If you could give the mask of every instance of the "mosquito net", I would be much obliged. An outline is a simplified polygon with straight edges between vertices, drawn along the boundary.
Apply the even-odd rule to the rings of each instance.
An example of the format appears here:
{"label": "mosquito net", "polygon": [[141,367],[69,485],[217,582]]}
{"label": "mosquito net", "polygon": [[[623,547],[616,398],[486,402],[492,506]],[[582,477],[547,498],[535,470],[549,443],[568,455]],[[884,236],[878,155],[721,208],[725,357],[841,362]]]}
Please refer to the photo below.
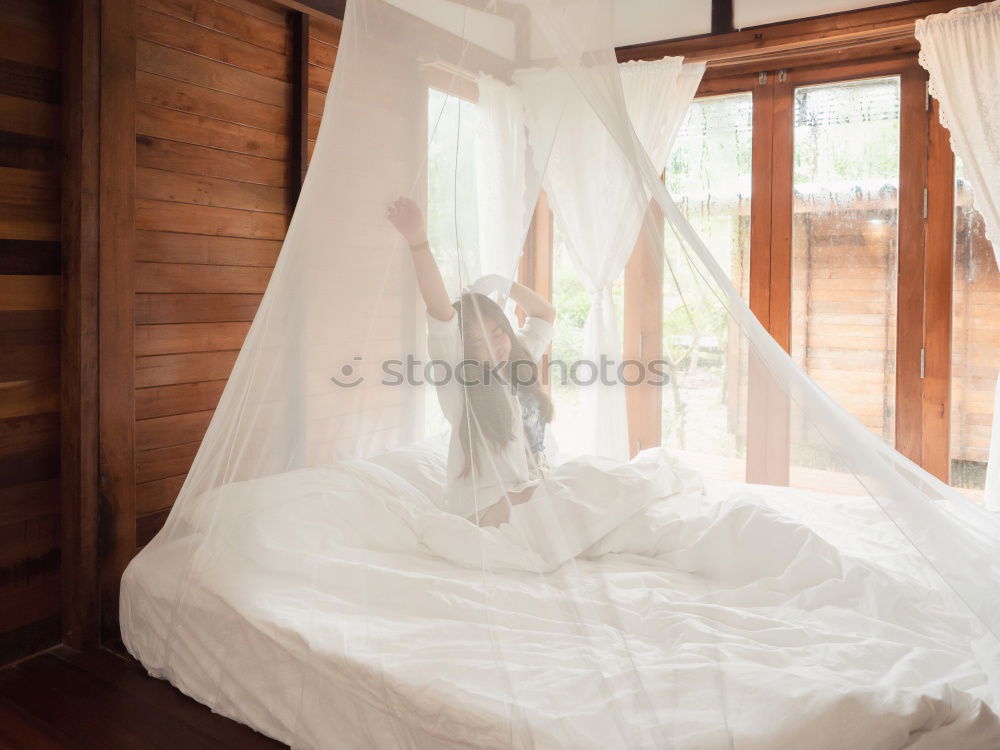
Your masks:
{"label": "mosquito net", "polygon": [[[706,246],[669,194],[660,175],[703,70],[675,59],[619,66],[611,42],[612,0],[352,0],[312,162],[277,265],[227,386],[165,527],[131,564],[122,583],[122,627],[127,646],[152,670],[218,710],[298,747],[557,748],[900,747],[921,735],[969,739],[995,747],[1000,621],[1000,523],[889,447],[813,383],[749,312],[727,248]],[[575,290],[551,300],[553,267]],[[660,427],[687,414],[687,438]]]}

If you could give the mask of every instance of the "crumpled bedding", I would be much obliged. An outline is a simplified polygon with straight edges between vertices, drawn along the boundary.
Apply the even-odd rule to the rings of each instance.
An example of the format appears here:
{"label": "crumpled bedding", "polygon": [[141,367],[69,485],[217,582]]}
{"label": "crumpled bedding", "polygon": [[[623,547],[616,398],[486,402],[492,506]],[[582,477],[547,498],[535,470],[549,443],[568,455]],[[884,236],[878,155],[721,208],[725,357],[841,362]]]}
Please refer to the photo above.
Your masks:
{"label": "crumpled bedding", "polygon": [[438,509],[444,459],[430,447],[414,446],[382,456],[228,485],[187,504],[177,523],[189,533],[147,546],[131,563],[122,582],[121,621],[125,645],[149,669],[215,710],[296,747],[321,748],[807,748],[1000,748],[1000,725],[989,704],[993,695],[976,656],[987,639],[868,498],[839,497],[745,484],[709,484],[658,448],[625,465],[585,457],[559,466],[541,483],[531,501],[513,508],[510,523],[484,530]]}

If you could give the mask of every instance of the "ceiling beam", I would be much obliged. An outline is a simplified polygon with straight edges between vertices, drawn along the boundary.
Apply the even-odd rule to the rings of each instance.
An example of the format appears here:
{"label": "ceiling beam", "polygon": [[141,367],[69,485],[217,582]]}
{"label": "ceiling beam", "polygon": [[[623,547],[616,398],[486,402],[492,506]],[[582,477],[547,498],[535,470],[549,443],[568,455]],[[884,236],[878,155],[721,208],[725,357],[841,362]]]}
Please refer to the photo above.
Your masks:
{"label": "ceiling beam", "polygon": [[346,6],[347,0],[278,0],[279,4],[309,15],[318,15],[343,20]]}
{"label": "ceiling beam", "polygon": [[711,9],[711,34],[718,34],[728,33],[734,31],[733,18],[733,0],[712,0]]}

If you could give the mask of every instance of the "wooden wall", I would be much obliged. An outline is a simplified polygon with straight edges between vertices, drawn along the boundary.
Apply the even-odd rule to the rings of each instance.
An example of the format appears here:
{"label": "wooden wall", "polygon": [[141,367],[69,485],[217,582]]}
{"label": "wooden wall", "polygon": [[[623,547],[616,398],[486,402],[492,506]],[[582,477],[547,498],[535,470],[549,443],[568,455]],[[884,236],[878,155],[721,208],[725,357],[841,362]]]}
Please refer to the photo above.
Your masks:
{"label": "wooden wall", "polygon": [[[952,482],[961,485],[971,479],[979,486],[985,480],[985,466],[991,441],[996,377],[1000,364],[1000,272],[997,268],[992,246],[986,238],[982,217],[970,204],[970,192],[964,184],[959,192],[959,205],[956,214],[956,251],[954,261],[952,374],[951,459],[964,467],[953,466]],[[981,464],[977,468],[968,464]]]}
{"label": "wooden wall", "polygon": [[[796,206],[792,275],[792,355],[824,389],[871,430],[891,444],[894,436],[898,264],[895,225],[888,220],[895,199],[874,206],[864,201],[844,205],[836,212],[810,211],[807,204]],[[958,487],[970,481],[982,483],[990,443],[1000,334],[1000,278],[978,214],[970,209],[968,194],[961,193],[957,212],[954,280],[946,278],[943,283],[953,283],[952,335],[950,384],[951,412],[950,460],[963,466],[969,477],[951,476]],[[800,434],[799,440],[815,439]]]}
{"label": "wooden wall", "polygon": [[[271,274],[291,215],[294,182],[293,33],[289,11],[252,0],[140,0],[137,12],[136,75],[135,404],[136,545],[145,545],[160,528],[192,462]],[[339,40],[339,28],[332,22],[310,22],[309,134],[314,139]]]}
{"label": "wooden wall", "polygon": [[792,272],[791,354],[820,386],[871,430],[892,445],[894,437],[897,283],[897,234],[892,203],[866,211],[861,201],[834,208],[820,204],[813,209],[797,206],[794,222]]}
{"label": "wooden wall", "polygon": [[0,664],[60,641],[59,455],[60,449],[59,385],[60,291],[60,84],[59,3],[55,0],[20,0],[0,3]]}
{"label": "wooden wall", "polygon": [[[66,639],[80,645],[95,643],[98,586],[106,635],[114,635],[118,580],[125,564],[160,528],[190,466],[271,274],[294,206],[304,156],[312,151],[339,43],[340,22],[306,18],[269,0],[18,0],[0,3],[0,352],[0,665]],[[100,544],[100,584],[93,574]]]}

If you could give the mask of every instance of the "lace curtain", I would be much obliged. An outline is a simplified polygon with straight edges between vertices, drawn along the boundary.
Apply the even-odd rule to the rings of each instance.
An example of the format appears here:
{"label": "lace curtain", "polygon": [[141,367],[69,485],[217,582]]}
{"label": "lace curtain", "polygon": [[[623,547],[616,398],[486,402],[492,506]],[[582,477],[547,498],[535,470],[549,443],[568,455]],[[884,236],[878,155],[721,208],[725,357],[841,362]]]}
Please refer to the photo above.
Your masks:
{"label": "lace curtain", "polygon": [[[931,94],[939,101],[941,122],[950,132],[952,149],[962,160],[974,193],[974,204],[984,218],[986,233],[1000,265],[1000,1],[967,8],[960,8],[945,14],[932,15],[916,24],[915,34],[921,46],[920,63],[929,73]],[[985,493],[987,508],[1000,511],[1000,379],[998,377]]]}

